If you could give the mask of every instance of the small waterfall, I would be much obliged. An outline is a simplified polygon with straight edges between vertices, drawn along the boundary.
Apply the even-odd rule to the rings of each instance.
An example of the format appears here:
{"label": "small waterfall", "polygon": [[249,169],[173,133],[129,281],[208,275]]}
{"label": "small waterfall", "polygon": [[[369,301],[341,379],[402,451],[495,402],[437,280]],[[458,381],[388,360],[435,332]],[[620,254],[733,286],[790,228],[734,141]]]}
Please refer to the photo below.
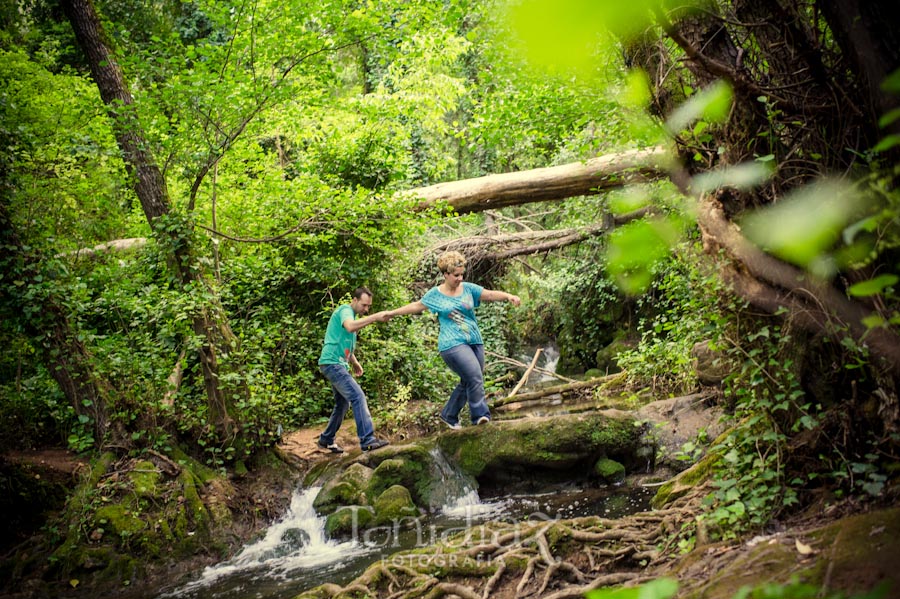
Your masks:
{"label": "small waterfall", "polygon": [[[543,347],[543,354],[545,362],[542,368],[549,373],[555,373],[560,357],[559,349],[553,344],[551,343]],[[549,374],[542,374],[542,375],[538,382],[543,382],[557,379]]]}
{"label": "small waterfall", "polygon": [[432,479],[434,483],[429,507],[433,510],[445,511],[446,507],[454,507],[461,501],[465,500],[469,503],[478,503],[477,483],[470,477],[453,466],[438,447],[434,447],[429,451],[432,458]]}
{"label": "small waterfall", "polygon": [[431,496],[431,508],[450,518],[463,518],[467,520],[477,517],[485,517],[498,513],[503,507],[503,503],[483,503],[477,491],[477,484],[475,480],[452,465],[440,449],[436,447],[430,450],[433,467],[433,480],[438,481]]}
{"label": "small waterfall", "polygon": [[327,539],[324,530],[325,518],[317,515],[313,507],[313,502],[321,487],[295,491],[288,511],[281,519],[268,528],[263,538],[245,547],[230,560],[205,569],[199,578],[161,597],[204,597],[206,587],[235,575],[253,572],[270,579],[284,579],[289,574],[299,570],[316,570],[367,553],[372,549],[354,540],[343,542]]}

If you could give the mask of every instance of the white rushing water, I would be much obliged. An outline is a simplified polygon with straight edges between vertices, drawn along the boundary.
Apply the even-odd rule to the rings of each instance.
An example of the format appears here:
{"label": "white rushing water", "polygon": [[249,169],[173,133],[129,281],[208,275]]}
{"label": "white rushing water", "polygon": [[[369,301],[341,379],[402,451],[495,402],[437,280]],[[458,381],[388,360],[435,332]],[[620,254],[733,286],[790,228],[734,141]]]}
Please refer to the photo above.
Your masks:
{"label": "white rushing water", "polygon": [[341,542],[327,539],[324,530],[325,518],[316,514],[312,504],[321,487],[295,491],[288,510],[282,518],[269,527],[262,538],[246,546],[231,559],[205,569],[201,577],[162,597],[179,597],[202,596],[196,592],[209,587],[221,579],[231,577],[242,572],[260,571],[267,578],[287,578],[298,571],[319,569],[364,555],[374,549],[354,540]]}
{"label": "white rushing water", "polygon": [[156,598],[199,599],[288,599],[323,582],[345,584],[378,559],[387,559],[397,551],[422,547],[446,540],[488,520],[517,522],[523,519],[547,519],[600,513],[611,514],[615,494],[603,489],[574,489],[523,495],[506,495],[486,501],[479,496],[476,482],[453,466],[436,447],[432,452],[433,475],[435,479],[428,515],[406,520],[403,525],[383,526],[362,530],[351,539],[342,541],[326,538],[324,517],[316,514],[312,504],[321,487],[295,490],[286,514],[269,527],[261,538],[247,545],[231,559],[204,569],[194,580]]}

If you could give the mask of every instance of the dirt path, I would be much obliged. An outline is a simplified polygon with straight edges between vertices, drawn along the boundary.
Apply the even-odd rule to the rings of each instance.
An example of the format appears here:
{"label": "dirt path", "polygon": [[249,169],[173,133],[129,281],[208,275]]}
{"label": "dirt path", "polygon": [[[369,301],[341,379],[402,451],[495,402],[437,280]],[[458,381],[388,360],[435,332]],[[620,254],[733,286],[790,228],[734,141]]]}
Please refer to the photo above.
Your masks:
{"label": "dirt path", "polygon": [[61,448],[46,448],[42,449],[13,451],[3,454],[2,458],[13,464],[28,465],[38,470],[46,471],[55,475],[70,476],[89,463],[88,459],[80,457],[72,452]]}
{"label": "dirt path", "polygon": [[[278,449],[290,459],[290,461],[298,465],[302,464],[307,469],[319,462],[337,457],[333,453],[320,449],[317,445],[318,438],[324,428],[324,424],[316,426],[304,428],[286,433],[278,445]],[[344,449],[346,453],[359,452],[359,442],[355,432],[355,428],[351,421],[343,424],[336,437],[335,442]]]}

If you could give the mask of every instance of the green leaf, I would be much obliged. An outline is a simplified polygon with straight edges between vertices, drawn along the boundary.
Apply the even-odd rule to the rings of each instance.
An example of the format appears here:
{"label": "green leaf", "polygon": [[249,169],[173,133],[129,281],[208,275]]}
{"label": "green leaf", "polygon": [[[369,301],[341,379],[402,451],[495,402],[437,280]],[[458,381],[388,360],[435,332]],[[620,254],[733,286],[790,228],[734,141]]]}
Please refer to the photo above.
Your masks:
{"label": "green leaf", "polygon": [[741,226],[746,236],[763,249],[789,262],[811,269],[815,267],[821,270],[829,268],[827,252],[839,239],[844,228],[861,208],[863,200],[856,190],[845,182],[824,180],[806,186],[794,192],[779,202],[753,213],[742,220]]}
{"label": "green leaf", "polygon": [[672,134],[676,134],[689,127],[692,122],[701,118],[711,122],[723,122],[730,111],[733,95],[731,85],[724,81],[717,81],[707,88],[690,98],[680,106],[671,114],[666,123],[666,127]]}
{"label": "green leaf", "polygon": [[900,279],[897,275],[891,274],[883,274],[868,280],[852,285],[848,290],[848,294],[858,297],[866,297],[879,294],[886,288],[895,285]]}
{"label": "green leaf", "polygon": [[900,118],[900,108],[896,108],[891,110],[879,119],[878,124],[881,129],[886,127]]}
{"label": "green leaf", "polygon": [[751,189],[761,184],[772,176],[772,167],[758,162],[748,162],[734,166],[706,172],[694,177],[691,183],[692,188],[699,192],[706,192],[723,187],[730,187],[743,190]]}
{"label": "green leaf", "polygon": [[890,74],[881,84],[881,88],[886,91],[897,94],[900,94],[900,69],[897,69]]}
{"label": "green leaf", "polygon": [[651,90],[649,77],[643,69],[633,69],[628,72],[625,82],[625,91],[622,98],[623,102],[627,105],[636,108],[644,109],[649,105],[651,98]]}
{"label": "green leaf", "polygon": [[597,50],[602,47],[615,47],[621,38],[627,38],[637,34],[653,23],[653,9],[662,5],[661,0],[633,0],[627,3],[614,0],[525,0],[512,5],[509,15],[509,21],[513,27],[514,37],[509,42],[514,46],[521,46],[527,59],[535,65],[553,69],[574,69],[587,73],[596,66]]}
{"label": "green leaf", "polygon": [[609,271],[623,291],[630,294],[641,294],[652,283],[654,266],[669,253],[671,247],[681,235],[680,230],[676,221],[659,219],[651,221],[638,221],[616,229],[610,237],[606,253]]}
{"label": "green leaf", "polygon": [[636,587],[622,588],[609,588],[590,591],[584,595],[588,599],[669,599],[677,593],[678,587],[678,582],[670,578],[660,578],[643,584]]}
{"label": "green leaf", "polygon": [[881,153],[886,151],[900,144],[900,135],[896,134],[891,134],[879,141],[879,143],[871,150],[876,153]]}

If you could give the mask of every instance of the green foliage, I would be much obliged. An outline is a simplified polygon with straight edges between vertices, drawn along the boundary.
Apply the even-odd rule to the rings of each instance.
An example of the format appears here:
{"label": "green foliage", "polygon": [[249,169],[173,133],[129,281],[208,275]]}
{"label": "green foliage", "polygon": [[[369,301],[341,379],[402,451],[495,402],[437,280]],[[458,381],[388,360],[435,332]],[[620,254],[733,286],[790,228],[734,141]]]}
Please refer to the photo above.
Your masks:
{"label": "green foliage", "polygon": [[659,578],[631,588],[624,588],[601,589],[589,591],[586,595],[587,599],[669,599],[675,595],[679,586],[677,580],[666,578]]}
{"label": "green foliage", "polygon": [[779,325],[760,324],[756,327],[744,321],[745,331],[739,344],[723,329],[719,341],[725,350],[740,367],[726,382],[728,397],[734,402],[733,427],[713,450],[723,457],[719,463],[715,483],[717,490],[707,498],[710,511],[704,518],[708,519],[721,536],[729,539],[746,531],[760,528],[785,508],[798,503],[797,487],[788,480],[786,449],[791,434],[817,427],[820,407],[812,405],[804,398],[792,354],[793,347],[791,335]]}
{"label": "green foliage", "polygon": [[[848,595],[840,591],[833,591],[824,595],[822,589],[818,586],[793,579],[786,583],[767,582],[754,586],[744,586],[733,595],[732,599],[881,599],[889,590],[889,584],[883,582],[871,591]],[[669,599],[677,593],[679,585],[675,579],[660,578],[636,586],[593,590],[586,594],[587,599]]]}
{"label": "green foliage", "polygon": [[641,338],[634,350],[619,353],[618,363],[635,385],[652,387],[657,393],[674,394],[689,392],[697,383],[691,360],[691,351],[694,345],[715,335],[721,309],[720,302],[725,292],[717,278],[704,271],[701,265],[698,246],[686,243],[679,247],[674,260],[660,265],[657,270],[655,283],[648,292],[637,300],[637,311],[641,315],[636,325]]}
{"label": "green foliage", "polygon": [[559,370],[563,372],[581,372],[597,366],[597,354],[626,329],[633,316],[633,305],[622,296],[607,275],[605,262],[595,259],[596,250],[591,243],[586,243],[582,249],[584,255],[582,259],[562,260],[551,269],[548,275],[534,274],[522,278],[520,284],[529,291],[521,309],[513,314],[521,339],[527,344],[542,343],[549,339],[555,340],[561,352]]}

